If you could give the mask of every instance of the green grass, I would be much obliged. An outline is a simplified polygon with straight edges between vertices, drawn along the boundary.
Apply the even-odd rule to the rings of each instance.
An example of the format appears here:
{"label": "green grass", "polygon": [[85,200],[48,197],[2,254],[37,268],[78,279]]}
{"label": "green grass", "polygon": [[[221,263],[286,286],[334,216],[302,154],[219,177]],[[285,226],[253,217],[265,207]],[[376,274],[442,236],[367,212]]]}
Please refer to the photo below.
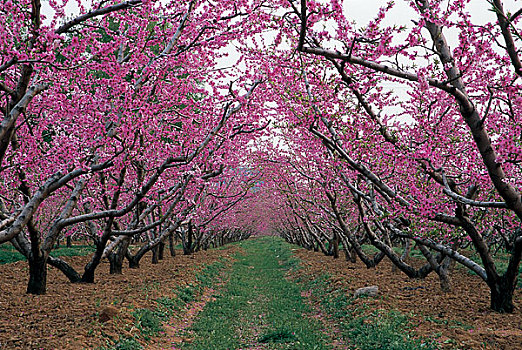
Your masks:
{"label": "green grass", "polygon": [[321,309],[336,326],[350,349],[365,350],[405,350],[428,349],[437,349],[436,344],[429,340],[417,338],[412,330],[412,326],[408,316],[393,310],[371,310],[367,304],[353,303],[355,299],[348,297],[346,291],[332,288],[329,282],[331,276],[325,273],[310,280],[302,280],[304,287],[310,291],[313,299],[319,303]]}
{"label": "green grass", "polygon": [[[195,283],[173,289],[174,297],[165,296],[155,299],[156,306],[152,309],[146,308],[142,308],[136,309],[131,313],[134,318],[134,327],[140,331],[132,338],[121,336],[119,340],[107,339],[107,346],[99,348],[99,350],[140,350],[144,348],[139,341],[149,343],[163,331],[162,322],[167,322],[180,311],[189,304],[197,299],[198,295],[202,293],[204,289],[216,283],[218,278],[225,267],[225,260],[221,260],[205,266],[195,275]],[[152,284],[142,289],[145,293],[152,289],[157,289],[161,288],[161,284]]]}
{"label": "green grass", "polygon": [[[73,256],[82,256],[87,255],[93,252],[95,250],[91,246],[85,245],[78,245],[70,248],[64,247],[58,248],[53,250],[50,255],[54,257]],[[0,264],[6,264],[26,260],[24,256],[15,249],[12,245],[8,244],[2,244],[0,247]]]}
{"label": "green grass", "polygon": [[318,321],[309,317],[311,311],[301,295],[301,288],[296,283],[285,278],[285,273],[297,263],[290,253],[290,246],[278,239],[268,237],[245,241],[240,244],[245,254],[237,254],[237,260],[232,266],[228,276],[228,281],[214,301],[209,302],[191,327],[194,338],[193,342],[181,345],[183,349],[213,349],[218,350],[246,348],[264,343],[267,349],[331,349],[328,344],[331,340],[324,334]]}
{"label": "green grass", "polygon": [[15,248],[9,244],[4,244],[0,245],[0,264],[6,264],[15,262],[23,260],[25,260],[25,258],[22,254],[15,250]]}
{"label": "green grass", "polygon": [[144,336],[148,337],[156,334],[162,331],[161,320],[158,314],[152,310],[145,308],[141,309],[138,309],[132,312],[135,319],[135,323],[136,327],[140,330],[140,333]]}
{"label": "green grass", "polygon": [[261,335],[258,340],[261,343],[288,343],[297,340],[296,335],[286,328],[281,328],[274,330],[270,330]]}
{"label": "green grass", "polygon": [[459,328],[467,331],[475,329],[474,328],[474,327],[464,322],[456,320],[446,319],[440,319],[429,315],[424,317],[425,320],[433,323],[447,326],[449,328]]}
{"label": "green grass", "polygon": [[104,346],[97,349],[99,350],[142,350],[143,348],[139,342],[134,338],[124,337],[120,337],[120,339],[114,343],[115,344]]}

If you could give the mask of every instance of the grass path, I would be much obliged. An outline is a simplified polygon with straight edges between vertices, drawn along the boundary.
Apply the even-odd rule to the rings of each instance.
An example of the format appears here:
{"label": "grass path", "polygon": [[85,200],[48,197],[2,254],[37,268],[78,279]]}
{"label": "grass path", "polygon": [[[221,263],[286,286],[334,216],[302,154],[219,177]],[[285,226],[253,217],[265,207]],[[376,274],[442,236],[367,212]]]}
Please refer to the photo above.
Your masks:
{"label": "grass path", "polygon": [[268,238],[261,238],[240,243],[245,254],[240,255],[229,271],[228,281],[205,307],[189,330],[192,342],[183,344],[181,349],[209,350],[232,349],[330,349],[332,341],[324,331],[321,323],[313,317],[300,288],[297,284],[285,278],[285,272],[297,262],[291,256],[288,246],[281,241]]}

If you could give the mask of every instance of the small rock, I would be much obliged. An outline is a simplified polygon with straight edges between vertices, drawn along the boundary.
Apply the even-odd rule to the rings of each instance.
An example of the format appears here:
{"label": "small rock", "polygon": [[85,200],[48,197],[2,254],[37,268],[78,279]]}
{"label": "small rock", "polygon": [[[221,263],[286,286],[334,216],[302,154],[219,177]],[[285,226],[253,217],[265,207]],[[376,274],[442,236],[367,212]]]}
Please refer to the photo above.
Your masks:
{"label": "small rock", "polygon": [[371,297],[377,296],[379,293],[379,291],[378,286],[368,286],[370,287],[365,287],[357,289],[354,293],[354,297],[366,296]]}
{"label": "small rock", "polygon": [[106,306],[100,311],[99,316],[99,322],[103,323],[108,321],[115,317],[119,312],[119,309],[113,306]]}

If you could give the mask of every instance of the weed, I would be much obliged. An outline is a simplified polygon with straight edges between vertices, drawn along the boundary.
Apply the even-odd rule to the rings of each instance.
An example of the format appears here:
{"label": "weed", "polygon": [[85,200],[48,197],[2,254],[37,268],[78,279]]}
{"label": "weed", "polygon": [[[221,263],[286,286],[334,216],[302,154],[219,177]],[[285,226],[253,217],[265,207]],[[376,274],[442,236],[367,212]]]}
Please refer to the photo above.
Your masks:
{"label": "weed", "polygon": [[73,246],[69,248],[67,247],[58,248],[53,250],[50,254],[51,256],[58,257],[63,257],[82,256],[90,254],[94,252],[94,248],[90,246],[86,245],[80,245],[76,246]]}
{"label": "weed", "polygon": [[424,317],[426,321],[432,322],[432,323],[445,325],[449,327],[450,328],[460,328],[464,330],[470,330],[474,329],[474,327],[461,321],[455,320],[442,319],[436,318],[430,315]]}
{"label": "weed", "polygon": [[106,346],[107,347],[101,347],[97,349],[99,350],[142,350],[143,348],[139,342],[134,338],[122,337],[120,337],[120,338],[115,344]]}
{"label": "weed", "polygon": [[258,338],[259,343],[286,343],[295,341],[297,339],[294,333],[289,330],[285,328],[279,328],[281,329],[272,330],[265,333]]}
{"label": "weed", "polygon": [[167,297],[161,297],[156,299],[157,307],[154,312],[160,319],[164,321],[168,321],[172,316],[174,312],[180,309],[180,304],[181,304],[179,300]]}
{"label": "weed", "polygon": [[412,333],[408,331],[411,327],[407,316],[395,311],[376,311],[368,314],[368,307],[365,303],[354,306],[353,299],[347,297],[345,291],[331,289],[329,282],[329,276],[323,275],[315,277],[312,281],[305,282],[305,287],[311,290],[313,296],[319,303],[321,307],[329,317],[337,323],[344,339],[354,347],[360,350],[371,350],[375,349],[390,350],[436,349],[434,343],[420,339],[416,339]]}
{"label": "weed", "polygon": [[193,286],[189,284],[184,288],[183,288],[179,291],[178,298],[185,303],[189,303],[195,300],[194,291],[195,291]]}
{"label": "weed", "polygon": [[138,309],[131,313],[134,316],[135,320],[136,327],[140,330],[142,334],[147,335],[152,335],[158,333],[162,331],[161,322],[159,318],[156,313],[149,309],[145,308],[141,309]]}
{"label": "weed", "polygon": [[381,310],[380,312],[375,312],[369,316],[355,318],[346,325],[346,336],[354,342],[359,350],[370,350],[378,348],[385,350],[412,350],[421,348],[426,349],[436,349],[435,345],[429,342],[418,339],[414,339],[410,333],[406,331],[410,326],[408,319],[405,315],[395,311],[388,311],[386,312]]}

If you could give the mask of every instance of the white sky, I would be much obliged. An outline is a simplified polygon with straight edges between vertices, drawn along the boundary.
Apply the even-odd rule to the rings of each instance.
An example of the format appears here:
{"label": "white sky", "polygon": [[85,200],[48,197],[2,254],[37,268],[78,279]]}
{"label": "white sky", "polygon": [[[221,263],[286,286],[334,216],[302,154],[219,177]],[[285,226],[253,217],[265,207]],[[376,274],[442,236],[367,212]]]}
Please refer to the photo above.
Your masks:
{"label": "white sky", "polygon": [[[360,25],[365,24],[375,16],[376,10],[384,5],[388,2],[383,0],[343,0],[345,14],[348,18],[356,20]],[[408,23],[413,18],[415,18],[415,13],[408,4],[410,0],[395,0],[395,6],[391,11],[385,23],[389,24],[394,23]],[[468,9],[472,17],[472,21],[478,24],[481,24],[492,19],[495,14],[488,10],[492,7],[487,0],[470,0]],[[512,13],[522,7],[522,0],[504,0],[504,10]]]}
{"label": "white sky", "polygon": [[[355,20],[358,24],[362,26],[372,19],[378,8],[385,5],[388,2],[384,0],[343,0],[345,15],[349,18]],[[409,0],[395,0],[395,5],[385,23],[389,24],[394,23],[407,23],[416,16],[408,4]],[[468,7],[472,16],[472,20],[478,24],[484,23],[494,15],[490,10],[491,7],[487,0],[470,0]],[[522,6],[522,0],[503,0],[505,11],[513,13]],[[66,7],[66,11],[69,16],[77,13],[77,1],[71,0]],[[50,10],[48,5],[48,0],[42,0],[42,7],[43,13],[49,14]],[[79,0],[86,4],[91,1]]]}

